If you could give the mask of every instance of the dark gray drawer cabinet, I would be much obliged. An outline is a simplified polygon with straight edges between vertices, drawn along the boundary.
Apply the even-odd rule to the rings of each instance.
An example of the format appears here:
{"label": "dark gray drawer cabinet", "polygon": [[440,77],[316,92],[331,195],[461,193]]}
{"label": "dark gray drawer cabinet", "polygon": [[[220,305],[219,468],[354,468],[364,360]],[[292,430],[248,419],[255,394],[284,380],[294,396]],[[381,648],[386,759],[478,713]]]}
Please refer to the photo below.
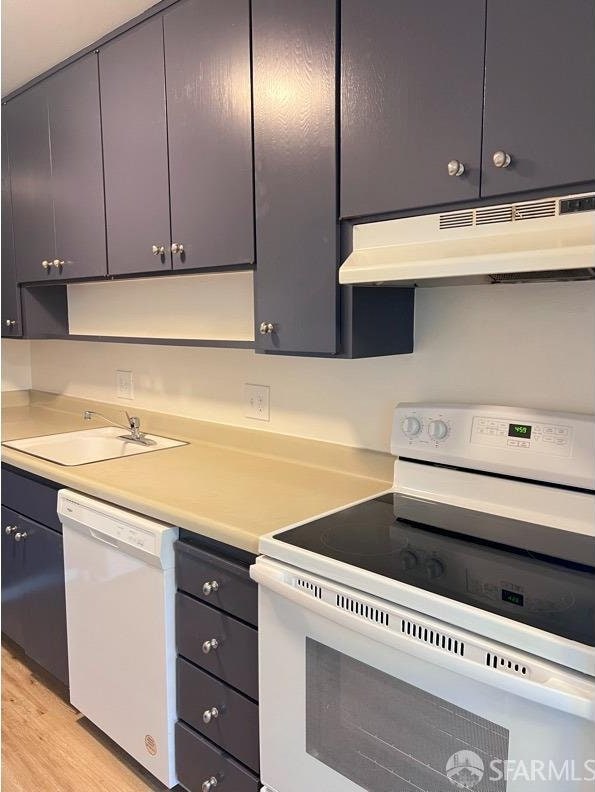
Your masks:
{"label": "dark gray drawer cabinet", "polygon": [[184,721],[253,770],[259,772],[259,752],[258,705],[249,699],[194,665],[179,657],[177,661],[177,687],[178,717]]}
{"label": "dark gray drawer cabinet", "polygon": [[61,533],[62,527],[57,512],[57,495],[60,485],[34,476],[22,473],[3,465],[2,470],[2,505],[28,517]]}
{"label": "dark gray drawer cabinet", "polygon": [[209,604],[243,620],[253,625],[257,625],[258,613],[258,599],[257,588],[250,579],[247,568],[241,564],[198,548],[188,543],[177,541],[176,546],[176,578],[178,588]]}
{"label": "dark gray drawer cabinet", "polygon": [[[178,653],[187,658],[257,701],[258,695],[257,630],[242,622],[183,593],[178,592],[176,607],[176,629]],[[217,640],[217,647],[206,651],[205,642]]]}
{"label": "dark gray drawer cabinet", "polygon": [[97,54],[91,53],[61,70],[9,102],[5,109],[7,125],[13,208],[13,220],[17,274],[19,282],[29,282],[100,276],[106,274],[105,221],[103,182],[103,167]]}
{"label": "dark gray drawer cabinet", "polygon": [[203,784],[213,778],[217,779],[216,792],[259,792],[260,784],[257,776],[214,745],[181,722],[177,722],[175,731],[176,751],[176,768],[179,781],[190,792],[204,792]]}
{"label": "dark gray drawer cabinet", "polygon": [[259,789],[257,775],[259,768],[258,677],[257,608],[257,586],[250,580],[248,567],[254,557],[210,540],[205,548],[197,537],[183,532],[175,545],[177,593],[176,597],[177,693],[178,722],[176,732],[176,761],[179,780],[190,792],[202,792],[202,784],[214,776],[221,788],[241,792]]}
{"label": "dark gray drawer cabinet", "polygon": [[65,684],[68,684],[68,669],[64,570],[62,536],[57,532],[3,506],[2,513],[2,630],[24,650],[26,654]]}

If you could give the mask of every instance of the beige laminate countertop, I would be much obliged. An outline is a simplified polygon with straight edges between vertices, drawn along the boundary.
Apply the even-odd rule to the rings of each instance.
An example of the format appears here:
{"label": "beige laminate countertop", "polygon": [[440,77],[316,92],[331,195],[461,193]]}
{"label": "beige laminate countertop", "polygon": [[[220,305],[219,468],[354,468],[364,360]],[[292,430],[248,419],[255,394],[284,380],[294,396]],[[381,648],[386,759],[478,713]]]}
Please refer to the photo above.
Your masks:
{"label": "beige laminate countertop", "polygon": [[[145,431],[188,441],[189,445],[130,457],[71,467],[63,466],[2,446],[2,461],[86,494],[228,544],[252,553],[258,553],[258,539],[265,534],[390,489],[392,482],[394,460],[389,454],[188,419],[135,409]],[[38,392],[3,395],[2,441],[89,428],[82,420],[83,409],[99,410],[116,420],[121,420],[119,408],[113,405]]]}

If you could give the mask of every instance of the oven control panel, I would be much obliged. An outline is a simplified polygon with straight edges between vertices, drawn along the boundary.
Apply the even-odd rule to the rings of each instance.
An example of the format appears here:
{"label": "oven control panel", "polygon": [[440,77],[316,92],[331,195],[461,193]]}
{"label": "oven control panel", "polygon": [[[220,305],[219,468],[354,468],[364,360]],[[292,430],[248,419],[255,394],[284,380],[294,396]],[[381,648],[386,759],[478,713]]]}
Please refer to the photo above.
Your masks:
{"label": "oven control panel", "polygon": [[395,456],[477,470],[595,490],[595,415],[550,412],[508,406],[416,403],[402,403],[396,407],[394,415],[391,450]]}

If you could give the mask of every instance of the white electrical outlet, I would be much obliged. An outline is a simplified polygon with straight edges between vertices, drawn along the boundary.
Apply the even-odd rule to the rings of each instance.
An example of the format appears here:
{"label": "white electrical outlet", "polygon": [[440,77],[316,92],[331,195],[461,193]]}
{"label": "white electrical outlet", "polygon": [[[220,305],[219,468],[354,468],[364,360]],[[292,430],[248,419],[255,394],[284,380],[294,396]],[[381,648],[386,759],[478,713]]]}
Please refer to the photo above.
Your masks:
{"label": "white electrical outlet", "polygon": [[245,417],[266,421],[270,421],[270,387],[265,385],[245,384],[244,387]]}
{"label": "white electrical outlet", "polygon": [[133,375],[131,371],[117,370],[116,373],[116,398],[131,400],[134,398]]}

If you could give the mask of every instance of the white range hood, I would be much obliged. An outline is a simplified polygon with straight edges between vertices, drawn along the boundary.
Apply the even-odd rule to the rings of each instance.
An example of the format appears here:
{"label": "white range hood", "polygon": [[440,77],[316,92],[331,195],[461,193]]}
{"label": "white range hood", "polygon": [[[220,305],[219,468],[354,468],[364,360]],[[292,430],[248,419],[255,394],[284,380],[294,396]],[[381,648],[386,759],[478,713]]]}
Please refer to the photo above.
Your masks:
{"label": "white range hood", "polygon": [[561,195],[540,200],[495,205],[450,212],[354,225],[353,230],[353,250],[339,270],[340,284],[391,284],[424,286],[445,285],[451,282],[484,283],[595,279],[595,194]]}

